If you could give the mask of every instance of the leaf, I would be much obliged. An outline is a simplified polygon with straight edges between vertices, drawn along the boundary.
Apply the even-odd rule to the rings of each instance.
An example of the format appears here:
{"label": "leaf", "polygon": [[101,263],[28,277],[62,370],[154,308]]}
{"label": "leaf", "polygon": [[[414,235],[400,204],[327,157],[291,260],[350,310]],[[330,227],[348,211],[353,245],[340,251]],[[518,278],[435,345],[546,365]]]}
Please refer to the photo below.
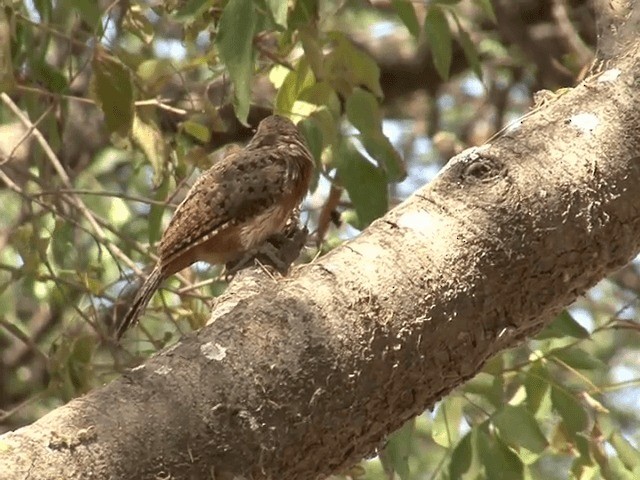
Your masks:
{"label": "leaf", "polygon": [[351,141],[343,140],[340,145],[336,156],[338,160],[337,168],[340,179],[349,194],[358,215],[360,229],[364,228],[374,220],[385,214],[388,208],[388,201],[387,180],[385,174],[360,154]]}
{"label": "leaf", "polygon": [[472,441],[472,437],[477,436],[476,430],[473,430],[465,435],[452,452],[449,467],[449,474],[451,479],[474,478],[479,478],[480,470],[480,466],[474,456],[474,446]]}
{"label": "leaf", "polygon": [[176,68],[169,59],[157,59],[153,59],[145,60],[139,64],[136,70],[137,79],[144,85],[145,93],[147,95],[152,95],[161,91],[169,80],[176,74]]}
{"label": "leaf", "polygon": [[360,88],[356,88],[347,100],[346,107],[347,116],[349,120],[361,133],[370,134],[381,130],[382,115],[379,109],[378,101],[374,95]]}
{"label": "leaf", "polygon": [[309,66],[308,62],[303,57],[298,63],[295,70],[290,71],[286,76],[276,95],[275,104],[275,109],[276,113],[287,114],[293,112],[293,107],[296,101],[299,100],[300,93],[305,89],[315,84],[315,77]]}
{"label": "leaf", "polygon": [[390,181],[402,181],[406,176],[406,169],[404,161],[384,134],[382,130],[382,117],[377,99],[370,93],[357,87],[347,100],[346,108],[347,116],[352,124],[361,132],[360,140],[369,154],[384,167]]}
{"label": "leaf", "polygon": [[266,0],[266,3],[272,15],[274,22],[278,25],[285,29],[287,28],[287,20],[288,8],[287,1],[279,0]]}
{"label": "leaf", "polygon": [[504,386],[503,384],[502,375],[491,375],[485,372],[479,372],[478,374],[465,384],[463,388],[465,392],[470,393],[477,394],[482,396],[497,408],[500,408],[504,402],[503,398]]}
{"label": "leaf", "polygon": [[40,21],[43,23],[48,23],[51,17],[52,9],[52,4],[51,0],[34,0],[34,5],[37,11],[40,16]]}
{"label": "leaf", "polygon": [[317,78],[324,78],[324,54],[322,49],[322,45],[319,39],[319,34],[315,25],[316,24],[307,24],[301,26],[298,31],[298,35],[302,44],[302,47],[304,51],[304,56],[311,68]]}
{"label": "leaf", "polygon": [[310,150],[313,155],[317,165],[319,165],[321,161],[321,156],[323,148],[323,134],[321,129],[316,120],[312,116],[299,122],[297,126],[304,135]]}
{"label": "leaf", "polygon": [[0,7],[0,91],[5,92],[10,92],[15,85],[15,80],[13,72],[13,67],[11,49],[11,26],[5,8]]}
{"label": "leaf", "polygon": [[34,58],[29,62],[32,78],[42,84],[49,92],[60,93],[66,90],[68,86],[67,78],[58,70],[41,58]]}
{"label": "leaf", "polygon": [[425,20],[424,28],[433,57],[434,64],[441,78],[445,80],[448,79],[452,57],[452,38],[448,23],[445,14],[436,4],[429,7]]}
{"label": "leaf", "polygon": [[102,30],[101,18],[102,14],[100,7],[100,3],[93,0],[67,0],[67,8],[71,9],[79,13],[80,16],[93,31],[100,34]]}
{"label": "leaf", "polygon": [[553,322],[539,333],[535,338],[539,340],[551,338],[564,338],[568,336],[573,338],[584,339],[590,336],[589,332],[577,322],[573,318],[571,314],[565,309]]}
{"label": "leaf", "polygon": [[415,418],[405,423],[402,427],[391,435],[380,458],[386,472],[391,473],[397,473],[401,480],[406,480],[410,478],[410,472],[408,459],[414,442]]}
{"label": "leaf", "polygon": [[336,119],[340,117],[342,108],[340,100],[335,91],[328,82],[319,82],[307,87],[302,91],[300,93],[299,100],[325,107],[332,115]]}
{"label": "leaf", "polygon": [[325,70],[327,78],[335,90],[345,97],[349,96],[354,87],[364,87],[381,99],[383,94],[379,81],[380,73],[378,65],[369,55],[354,46],[346,36],[339,32],[332,32],[328,34],[335,44],[334,49],[325,57]]}
{"label": "leaf", "polygon": [[438,407],[432,426],[431,437],[437,444],[445,448],[450,448],[457,444],[460,436],[460,426],[462,418],[462,408],[463,404],[460,398],[455,396],[445,398]]}
{"label": "leaf", "polygon": [[289,28],[292,30],[304,28],[305,25],[313,23],[317,21],[319,8],[318,3],[319,0],[297,0],[295,4],[289,19]]}
{"label": "leaf", "polygon": [[494,480],[519,480],[524,479],[524,467],[520,458],[497,438],[489,435],[483,431],[479,429],[477,436],[478,449],[480,460],[485,470],[486,476],[482,477]]}
{"label": "leaf", "polygon": [[253,36],[257,19],[252,0],[230,0],[225,7],[221,17],[215,42],[221,59],[226,66],[235,88],[234,97],[234,106],[236,115],[240,122],[246,125],[251,101],[251,82],[254,66]]}
{"label": "leaf", "polygon": [[407,0],[392,0],[392,5],[398,16],[407,28],[411,35],[417,39],[420,34],[420,27],[413,4]]}
{"label": "leaf", "polygon": [[478,5],[481,9],[493,22],[497,24],[497,18],[494,11],[490,0],[475,0]]}
{"label": "leaf", "polygon": [[211,137],[211,132],[207,126],[192,120],[189,120],[182,123],[182,127],[185,132],[203,144],[207,144]]}
{"label": "leaf", "polygon": [[152,166],[154,171],[154,176],[153,180],[154,186],[158,186],[162,180],[167,162],[168,153],[164,137],[154,118],[153,114],[141,109],[138,114],[135,115],[131,132],[133,140],[143,152]]}
{"label": "leaf", "polygon": [[580,403],[571,392],[563,390],[556,386],[552,386],[551,391],[551,399],[553,407],[558,413],[562,419],[568,433],[573,437],[579,432],[583,431],[587,427],[588,417],[586,412]]}
{"label": "leaf", "polygon": [[522,405],[514,406],[508,404],[492,417],[492,422],[498,428],[501,438],[505,440],[507,444],[513,447],[523,447],[535,453],[542,453],[548,445],[548,443],[537,422],[529,410]]}
{"label": "leaf", "polygon": [[59,219],[56,219],[54,229],[51,238],[51,249],[50,247],[51,256],[59,268],[71,268],[71,261],[75,260],[75,255],[71,255],[70,252],[73,252],[73,243],[75,231],[75,227],[70,222]]}
{"label": "leaf", "polygon": [[529,410],[534,414],[538,411],[549,389],[549,379],[547,370],[540,361],[537,361],[527,370],[524,384],[527,395],[526,403]]}
{"label": "leaf", "polygon": [[138,38],[144,43],[148,45],[152,42],[155,34],[155,30],[153,25],[145,13],[140,5],[131,5],[128,10],[124,20],[124,24],[127,30]]}
{"label": "leaf", "polygon": [[577,346],[572,348],[556,350],[552,352],[552,356],[564,363],[575,369],[591,370],[600,369],[605,369],[606,364],[599,359],[593,356]]}
{"label": "leaf", "polygon": [[640,452],[619,432],[614,432],[609,439],[609,442],[616,451],[620,459],[629,470],[633,470],[640,467]]}
{"label": "leaf", "polygon": [[93,70],[93,75],[91,79],[91,91],[94,98],[101,108],[105,116],[105,122],[109,131],[117,133],[125,137],[132,127],[134,115],[133,94],[133,86],[130,72],[118,59],[106,53],[102,47],[96,45],[92,62]]}
{"label": "leaf", "polygon": [[476,47],[467,31],[463,27],[457,15],[453,12],[453,16],[457,25],[458,31],[458,42],[461,46],[464,52],[466,58],[470,66],[477,77],[482,81],[482,71],[478,53]]}

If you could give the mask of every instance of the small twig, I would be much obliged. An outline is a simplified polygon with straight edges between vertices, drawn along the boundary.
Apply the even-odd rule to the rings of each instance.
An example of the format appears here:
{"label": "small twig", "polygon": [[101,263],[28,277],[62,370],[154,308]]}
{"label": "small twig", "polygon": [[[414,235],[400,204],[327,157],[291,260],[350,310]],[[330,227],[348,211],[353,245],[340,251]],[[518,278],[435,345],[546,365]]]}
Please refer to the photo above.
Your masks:
{"label": "small twig", "polygon": [[60,189],[56,190],[45,190],[31,194],[34,197],[49,196],[53,196],[61,194],[71,194],[82,195],[101,196],[115,198],[152,205],[173,207],[174,208],[178,206],[174,204],[169,204],[165,201],[156,200],[123,194],[119,192],[101,191],[96,191],[81,189]]}
{"label": "small twig", "polygon": [[332,183],[331,185],[329,194],[319,214],[317,231],[316,236],[316,245],[320,245],[322,242],[332,220],[332,213],[339,204],[343,189],[335,184],[337,183]]}
{"label": "small twig", "polygon": [[16,151],[22,144],[25,141],[32,135],[33,129],[35,129],[50,112],[53,108],[53,105],[50,105],[33,124],[33,127],[26,130],[23,135],[15,145],[9,154],[6,158],[0,161],[0,166],[12,159]]}
{"label": "small twig", "polygon": [[[95,101],[89,98],[81,97],[73,95],[57,93],[51,92],[40,88],[22,85],[17,85],[15,90],[30,93],[56,99],[62,99],[75,101],[81,103],[97,106]],[[155,106],[161,109],[166,110],[179,115],[186,115],[190,112],[187,110],[172,106],[166,103],[164,103],[170,100],[161,98],[159,99],[155,99],[139,100],[134,102],[134,106],[138,107],[147,106]]]}
{"label": "small twig", "polygon": [[4,318],[4,316],[0,316],[0,326],[4,327],[5,330],[25,344],[28,348],[32,351],[43,361],[47,364],[49,360],[47,356],[41,351],[36,343],[26,334],[16,326]]}
{"label": "small twig", "polygon": [[77,47],[85,48],[90,49],[91,45],[87,43],[77,40],[64,33],[57,30],[44,23],[35,22],[30,19],[19,13],[15,13],[16,18],[36,28],[47,32],[53,35],[63,39],[67,41]]}
{"label": "small twig", "polygon": [[[73,189],[73,185],[66,171],[46,140],[40,132],[23,113],[6,93],[2,92],[0,96],[2,100],[13,112],[27,128],[33,128],[33,134],[61,179],[64,185],[69,189]],[[96,235],[104,244],[114,257],[119,258],[137,274],[143,274],[137,265],[116,246],[108,241],[105,230],[98,223],[91,212],[77,195],[70,195],[72,202],[87,220],[93,229]]]}
{"label": "small twig", "polygon": [[141,106],[145,106],[150,105],[155,106],[161,109],[165,110],[181,115],[186,115],[189,113],[187,110],[171,106],[164,103],[160,100],[156,99],[150,99],[146,100],[142,100],[134,102],[135,107]]}

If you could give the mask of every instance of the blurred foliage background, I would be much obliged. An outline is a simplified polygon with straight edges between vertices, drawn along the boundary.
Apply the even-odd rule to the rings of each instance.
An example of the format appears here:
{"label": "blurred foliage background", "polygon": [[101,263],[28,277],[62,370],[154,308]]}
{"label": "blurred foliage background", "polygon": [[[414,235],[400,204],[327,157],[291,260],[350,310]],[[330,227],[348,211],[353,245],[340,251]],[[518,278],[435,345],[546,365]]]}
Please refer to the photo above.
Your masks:
{"label": "blurred foliage background", "polygon": [[[317,162],[317,173],[302,216],[314,235],[300,262],[308,261],[349,238],[428,181],[451,156],[469,146],[477,145],[532,108],[534,92],[569,87],[586,75],[596,43],[595,20],[586,0],[437,0],[430,1],[300,0],[113,0],[3,0],[0,12],[0,309],[0,433],[27,424],[70,399],[103,384],[207,319],[209,299],[226,286],[220,268],[197,265],[167,282],[153,300],[141,325],[128,334],[121,347],[111,340],[111,330],[131,299],[132,286],[154,261],[155,246],[172,211],[198,173],[212,164],[230,145],[246,141],[259,121],[273,111],[292,117],[304,132]],[[375,457],[351,468],[341,478],[392,479],[489,479],[640,478],[640,360],[640,327],[637,321],[638,266],[636,261],[590,291],[538,337],[491,360],[479,375],[389,438]]]}

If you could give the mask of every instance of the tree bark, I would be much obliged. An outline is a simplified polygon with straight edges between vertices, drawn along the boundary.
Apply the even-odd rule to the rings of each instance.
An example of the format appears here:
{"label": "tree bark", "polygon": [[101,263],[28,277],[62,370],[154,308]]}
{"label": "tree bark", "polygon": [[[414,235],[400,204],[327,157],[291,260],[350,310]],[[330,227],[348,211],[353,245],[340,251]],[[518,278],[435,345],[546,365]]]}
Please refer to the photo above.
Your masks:
{"label": "tree bark", "polygon": [[475,374],[490,356],[534,334],[585,290],[638,254],[640,247],[640,42],[637,35],[640,14],[636,11],[619,30],[621,50],[599,74],[591,76],[570,92],[556,97],[491,144],[456,155],[435,179],[356,238],[284,279],[274,280],[259,271],[244,272],[215,303],[211,323],[110,384],[49,413],[34,424],[0,437],[2,479],[103,478],[319,479],[374,452],[388,434]]}

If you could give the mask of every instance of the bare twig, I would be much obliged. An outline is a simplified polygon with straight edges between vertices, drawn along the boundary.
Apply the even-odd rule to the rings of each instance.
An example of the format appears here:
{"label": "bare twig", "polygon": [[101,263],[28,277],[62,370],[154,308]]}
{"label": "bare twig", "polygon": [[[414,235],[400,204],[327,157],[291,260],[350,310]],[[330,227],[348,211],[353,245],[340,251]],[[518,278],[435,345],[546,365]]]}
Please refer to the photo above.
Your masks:
{"label": "bare twig", "polygon": [[[2,100],[20,120],[26,127],[33,130],[33,134],[61,179],[64,185],[69,189],[73,189],[73,185],[70,178],[56,155],[53,151],[44,137],[37,128],[35,128],[30,120],[19,108],[7,94],[3,92],[0,96]],[[117,257],[136,273],[140,275],[142,273],[135,263],[115,245],[112,244],[108,239],[105,231],[96,220],[91,212],[77,195],[70,194],[70,198],[72,202],[90,224],[96,235],[115,258]]]}

